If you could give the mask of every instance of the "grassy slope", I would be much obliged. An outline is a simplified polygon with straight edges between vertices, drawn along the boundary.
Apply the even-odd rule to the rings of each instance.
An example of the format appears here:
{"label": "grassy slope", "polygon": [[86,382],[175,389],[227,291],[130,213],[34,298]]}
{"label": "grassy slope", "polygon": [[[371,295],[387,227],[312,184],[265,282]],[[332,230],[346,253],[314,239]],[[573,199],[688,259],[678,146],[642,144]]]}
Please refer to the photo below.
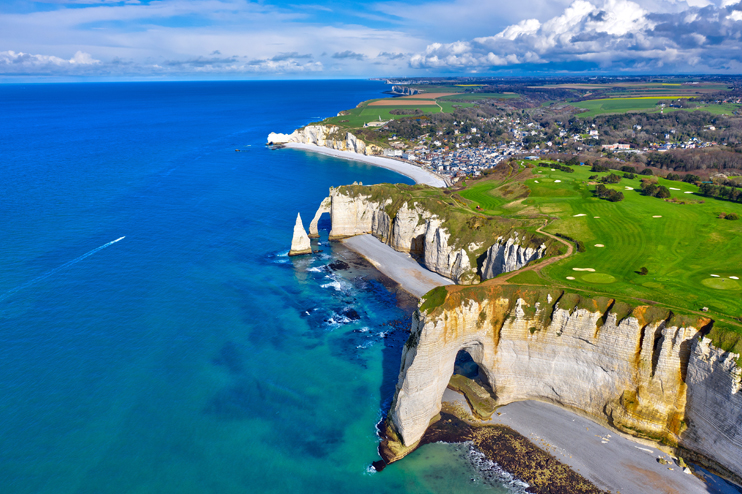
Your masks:
{"label": "grassy slope", "polygon": [[[687,204],[674,203],[641,195],[639,179],[622,179],[619,184],[607,186],[624,192],[625,201],[614,203],[592,197],[594,186],[586,184],[591,173],[587,167],[574,167],[575,174],[538,167],[531,172],[517,174],[505,182],[482,180],[471,183],[460,195],[470,202],[470,207],[481,206],[486,214],[515,217],[538,214],[557,218],[544,231],[566,234],[585,243],[588,250],[545,268],[541,274],[545,284],[605,294],[635,302],[653,301],[677,310],[696,311],[705,306],[711,309],[708,314],[726,327],[739,331],[738,318],[742,312],[742,282],[728,278],[734,276],[742,278],[742,251],[739,240],[742,229],[742,221],[729,221],[716,218],[722,212],[735,212],[742,215],[742,205],[699,196],[695,185],[659,179],[660,184],[682,190],[671,190],[672,197]],[[528,187],[530,194],[525,200],[511,202],[503,191],[510,190],[519,185]],[[643,277],[636,272],[643,266],[648,268],[649,274]],[[593,268],[595,273],[576,271],[572,268]],[[514,282],[529,283],[515,278]],[[636,190],[626,190],[627,185]],[[711,278],[714,273],[721,278]],[[600,249],[596,244],[606,245]]]}
{"label": "grassy slope", "polygon": [[[656,105],[660,101],[666,101],[669,99],[677,99],[677,96],[673,98],[668,97],[648,98],[615,98],[583,101],[570,103],[571,106],[586,109],[590,111],[578,114],[578,118],[592,118],[598,115],[612,114],[632,112],[653,113],[659,113],[660,107]],[[742,105],[732,104],[711,104],[683,110],[684,111],[706,111],[715,114],[730,114],[740,109]],[[665,107],[664,112],[677,111],[682,109]]]}

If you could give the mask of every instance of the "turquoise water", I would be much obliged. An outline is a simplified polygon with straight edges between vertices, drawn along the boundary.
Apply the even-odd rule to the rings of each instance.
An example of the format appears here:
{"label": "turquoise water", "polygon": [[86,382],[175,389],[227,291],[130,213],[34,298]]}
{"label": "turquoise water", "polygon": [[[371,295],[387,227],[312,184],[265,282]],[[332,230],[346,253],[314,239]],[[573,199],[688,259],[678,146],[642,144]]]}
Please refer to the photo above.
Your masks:
{"label": "turquoise water", "polygon": [[[366,81],[321,82],[76,84],[0,86],[0,211],[0,490],[4,493],[151,493],[340,492],[479,492],[505,492],[481,480],[459,445],[430,445],[378,474],[367,469],[378,458],[375,426],[392,397],[412,303],[366,263],[340,245],[327,243],[327,223],[322,224],[321,255],[301,258],[286,257],[297,210],[308,223],[330,185],[411,181],[388,170],[292,150],[271,151],[262,146],[269,131],[284,132],[381,94],[384,84]],[[350,266],[335,272],[326,265],[340,258]]]}

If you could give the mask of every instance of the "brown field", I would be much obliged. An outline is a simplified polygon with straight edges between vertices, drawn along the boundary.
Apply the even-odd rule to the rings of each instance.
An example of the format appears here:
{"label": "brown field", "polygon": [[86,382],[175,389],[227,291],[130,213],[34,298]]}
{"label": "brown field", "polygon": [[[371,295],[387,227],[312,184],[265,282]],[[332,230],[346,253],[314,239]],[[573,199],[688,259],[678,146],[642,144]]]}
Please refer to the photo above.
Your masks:
{"label": "brown field", "polygon": [[405,106],[409,105],[420,106],[436,106],[436,102],[432,100],[410,99],[394,98],[389,99],[384,99],[375,101],[368,104],[368,106]]}
{"label": "brown field", "polygon": [[404,96],[397,99],[436,99],[441,97],[462,94],[460,93],[448,93],[441,92],[437,93],[422,93],[408,96]]}

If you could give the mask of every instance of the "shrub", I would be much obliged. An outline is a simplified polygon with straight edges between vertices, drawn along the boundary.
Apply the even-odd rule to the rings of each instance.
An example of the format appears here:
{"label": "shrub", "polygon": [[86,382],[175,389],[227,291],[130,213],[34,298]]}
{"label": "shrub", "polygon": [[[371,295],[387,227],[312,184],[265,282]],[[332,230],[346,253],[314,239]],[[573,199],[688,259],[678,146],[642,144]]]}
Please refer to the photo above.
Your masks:
{"label": "shrub", "polygon": [[622,192],[611,189],[606,188],[602,183],[596,186],[595,193],[597,197],[607,200],[611,202],[619,202],[623,200],[624,196]]}
{"label": "shrub", "polygon": [[653,173],[651,169],[647,168],[643,169],[640,174],[643,175],[653,175]]}
{"label": "shrub", "polygon": [[591,172],[605,172],[609,170],[607,167],[596,163],[592,165]]}
{"label": "shrub", "polygon": [[739,215],[736,213],[728,213],[730,214],[726,214],[725,219],[730,220],[737,220],[739,219]]}
{"label": "shrub", "polygon": [[701,181],[701,177],[692,174],[688,174],[683,177],[683,182],[690,183],[700,182]]}
{"label": "shrub", "polygon": [[639,274],[645,276],[648,274],[648,269],[645,267],[641,267],[639,271]]}
{"label": "shrub", "polygon": [[618,174],[611,173],[610,174],[601,178],[601,182],[606,183],[615,184],[619,182],[620,182],[621,178]]}
{"label": "shrub", "polygon": [[620,171],[628,173],[635,174],[636,172],[636,168],[632,166],[625,166],[627,165],[620,167]]}
{"label": "shrub", "polygon": [[624,173],[623,177],[629,179],[633,179],[637,176],[633,173]]}

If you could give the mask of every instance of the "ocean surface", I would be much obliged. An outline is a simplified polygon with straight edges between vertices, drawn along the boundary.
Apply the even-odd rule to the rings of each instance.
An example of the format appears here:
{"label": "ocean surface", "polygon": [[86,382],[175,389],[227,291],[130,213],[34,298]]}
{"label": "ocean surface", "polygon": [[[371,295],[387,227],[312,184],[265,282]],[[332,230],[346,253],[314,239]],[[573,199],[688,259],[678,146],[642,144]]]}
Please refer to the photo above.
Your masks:
{"label": "ocean surface", "polygon": [[148,493],[345,492],[362,493],[507,492],[513,490],[477,468],[467,445],[430,444],[378,474],[368,468],[378,458],[375,426],[391,401],[414,301],[341,244],[327,242],[328,218],[321,223],[320,255],[292,259],[286,256],[297,211],[307,225],[330,186],[352,183],[411,182],[405,177],[371,166],[293,150],[270,151],[263,146],[269,131],[285,132],[382,94],[386,85],[370,81],[325,82],[214,82],[0,85],[0,491],[4,493]]}

